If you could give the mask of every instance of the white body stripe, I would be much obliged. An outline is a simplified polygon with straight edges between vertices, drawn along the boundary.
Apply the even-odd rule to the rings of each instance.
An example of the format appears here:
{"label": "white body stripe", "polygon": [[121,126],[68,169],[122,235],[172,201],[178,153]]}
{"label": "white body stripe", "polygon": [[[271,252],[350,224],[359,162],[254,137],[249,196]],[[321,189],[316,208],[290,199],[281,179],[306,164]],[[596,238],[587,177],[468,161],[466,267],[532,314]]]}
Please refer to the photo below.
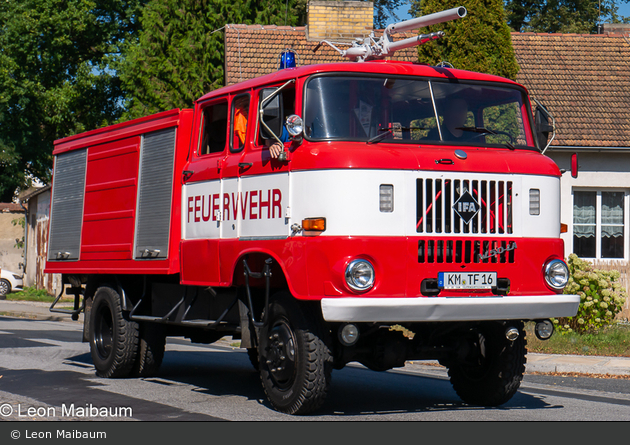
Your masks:
{"label": "white body stripe", "polygon": [[[416,184],[418,178],[447,180],[494,181],[512,182],[513,192],[512,218],[513,222],[513,232],[502,236],[511,237],[559,237],[560,220],[559,193],[559,177],[500,174],[423,172],[419,171],[378,170],[347,170],[308,171],[292,173],[291,211],[293,223],[307,217],[327,217],[327,229],[321,236],[403,236],[496,237],[497,233],[447,233],[442,226],[439,232],[416,232],[417,195]],[[394,206],[392,213],[379,212],[379,187],[382,183],[394,185]],[[537,216],[529,215],[529,188],[538,188],[541,192],[541,213]],[[451,209],[442,207],[442,214]],[[475,218],[481,218],[480,212]]]}
{"label": "white body stripe", "polygon": [[[559,178],[546,176],[470,173],[453,173],[395,170],[343,170],[314,170],[226,179],[184,185],[182,208],[182,234],[184,239],[218,238],[245,238],[249,239],[291,236],[290,225],[312,217],[325,217],[328,225],[322,236],[376,236],[485,237],[516,237],[559,238],[560,204]],[[466,182],[471,189],[477,183],[476,199],[491,201],[489,187],[484,196],[480,184],[496,184],[496,196],[501,198],[504,211],[491,210],[489,206],[480,209],[468,225],[479,224],[492,219],[494,227],[507,227],[511,218],[511,233],[486,230],[474,232],[462,230],[458,232],[447,229],[445,221],[447,212],[453,218],[452,202],[444,202],[440,210],[436,202],[438,195],[455,197],[456,183],[460,186]],[[419,215],[417,185],[419,178],[439,190],[431,190],[430,201],[423,203],[442,213],[431,227],[425,220],[421,222],[422,231],[417,230]],[[393,212],[379,211],[379,187],[383,184],[393,185]],[[529,188],[540,189],[540,215],[529,215]],[[505,191],[509,183],[512,189],[512,203],[508,204]],[[422,199],[427,200],[426,189]]]}
{"label": "white body stripe", "polygon": [[182,196],[182,239],[226,238],[253,238],[286,237],[288,233],[288,222],[285,217],[286,208],[289,198],[288,173],[210,181],[184,185]]}

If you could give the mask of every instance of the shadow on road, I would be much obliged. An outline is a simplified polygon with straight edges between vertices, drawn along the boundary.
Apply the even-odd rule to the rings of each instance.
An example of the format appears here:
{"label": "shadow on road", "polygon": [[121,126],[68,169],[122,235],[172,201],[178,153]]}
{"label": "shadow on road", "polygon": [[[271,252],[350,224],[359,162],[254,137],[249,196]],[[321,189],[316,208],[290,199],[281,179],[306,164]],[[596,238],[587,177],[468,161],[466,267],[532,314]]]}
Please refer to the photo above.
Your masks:
{"label": "shadow on road", "polygon": [[[478,407],[465,404],[457,396],[448,380],[438,377],[388,372],[376,372],[360,367],[348,366],[341,370],[333,371],[331,385],[325,405],[313,415],[339,417],[373,415],[383,415],[395,413],[413,413],[447,411],[538,409],[559,408],[545,402],[541,397],[519,393],[505,405],[494,408]],[[272,409],[263,392],[258,373],[253,369],[245,352],[226,348],[226,352],[204,351],[167,351],[158,376],[144,380],[164,385],[182,383],[194,386],[194,391],[212,396],[238,396],[257,401],[268,408]],[[90,354],[70,358],[76,363],[91,364]]]}

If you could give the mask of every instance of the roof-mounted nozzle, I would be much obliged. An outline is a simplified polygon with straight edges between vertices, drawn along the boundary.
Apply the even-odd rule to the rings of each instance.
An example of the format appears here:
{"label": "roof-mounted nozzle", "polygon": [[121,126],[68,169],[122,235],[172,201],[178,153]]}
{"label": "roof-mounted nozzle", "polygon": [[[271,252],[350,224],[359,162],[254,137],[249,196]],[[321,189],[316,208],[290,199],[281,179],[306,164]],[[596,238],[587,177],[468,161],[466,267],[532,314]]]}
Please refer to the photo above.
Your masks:
{"label": "roof-mounted nozzle", "polygon": [[428,34],[423,34],[410,38],[395,42],[392,39],[392,35],[400,32],[404,32],[432,25],[465,17],[467,13],[466,7],[461,6],[444,11],[432,14],[389,25],[385,30],[383,34],[378,41],[375,40],[373,30],[369,37],[355,40],[350,48],[343,50],[339,49],[332,43],[325,40],[321,42],[313,51],[315,52],[324,42],[336,50],[343,56],[355,61],[362,61],[376,59],[381,59],[392,54],[398,50],[420,45],[445,36],[444,32],[440,31]]}

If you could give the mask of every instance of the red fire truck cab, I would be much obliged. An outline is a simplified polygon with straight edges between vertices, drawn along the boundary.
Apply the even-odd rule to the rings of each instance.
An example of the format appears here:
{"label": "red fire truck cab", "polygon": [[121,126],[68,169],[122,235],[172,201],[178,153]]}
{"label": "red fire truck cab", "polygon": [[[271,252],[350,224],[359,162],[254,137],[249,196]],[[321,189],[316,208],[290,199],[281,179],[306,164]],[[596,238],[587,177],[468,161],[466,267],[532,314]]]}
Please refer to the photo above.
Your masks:
{"label": "red fire truck cab", "polygon": [[[307,413],[322,405],[333,373],[353,360],[378,371],[404,366],[406,360],[435,359],[447,367],[454,390],[465,402],[484,406],[504,404],[517,392],[524,370],[526,347],[524,321],[534,320],[541,337],[550,337],[553,327],[548,318],[576,315],[580,297],[561,293],[569,278],[560,237],[560,171],[553,161],[541,153],[525,87],[501,77],[412,63],[377,61],[318,65],[287,69],[211,92],[195,102],[194,110],[173,110],[56,141],[47,273],[62,273],[66,293],[76,296],[73,315],[85,310],[84,332],[98,375],[108,377],[155,374],[163,358],[166,336],[183,336],[195,342],[212,343],[227,335],[240,340],[260,374],[270,405],[285,413]],[[283,153],[273,158],[269,146],[282,143]]]}

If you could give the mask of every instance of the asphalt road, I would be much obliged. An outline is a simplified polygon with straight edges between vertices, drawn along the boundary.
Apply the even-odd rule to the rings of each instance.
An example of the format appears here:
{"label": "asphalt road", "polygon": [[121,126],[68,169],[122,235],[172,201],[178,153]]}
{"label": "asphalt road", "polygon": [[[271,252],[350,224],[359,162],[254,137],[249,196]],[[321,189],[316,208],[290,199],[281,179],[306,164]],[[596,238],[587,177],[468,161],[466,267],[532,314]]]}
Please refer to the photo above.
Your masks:
{"label": "asphalt road", "polygon": [[443,368],[411,363],[404,368],[381,373],[352,365],[334,373],[330,393],[324,406],[315,414],[303,417],[287,416],[274,411],[266,400],[257,374],[252,367],[245,352],[224,342],[212,345],[195,345],[186,340],[169,338],[164,361],[158,377],[138,379],[103,379],[95,376],[87,343],[81,343],[81,324],[0,317],[0,420],[63,420],[174,421],[259,421],[263,420],[352,421],[557,421],[626,421],[630,419],[630,380],[536,375],[526,375],[520,390],[512,400],[499,408],[480,408],[462,403],[453,391]]}

